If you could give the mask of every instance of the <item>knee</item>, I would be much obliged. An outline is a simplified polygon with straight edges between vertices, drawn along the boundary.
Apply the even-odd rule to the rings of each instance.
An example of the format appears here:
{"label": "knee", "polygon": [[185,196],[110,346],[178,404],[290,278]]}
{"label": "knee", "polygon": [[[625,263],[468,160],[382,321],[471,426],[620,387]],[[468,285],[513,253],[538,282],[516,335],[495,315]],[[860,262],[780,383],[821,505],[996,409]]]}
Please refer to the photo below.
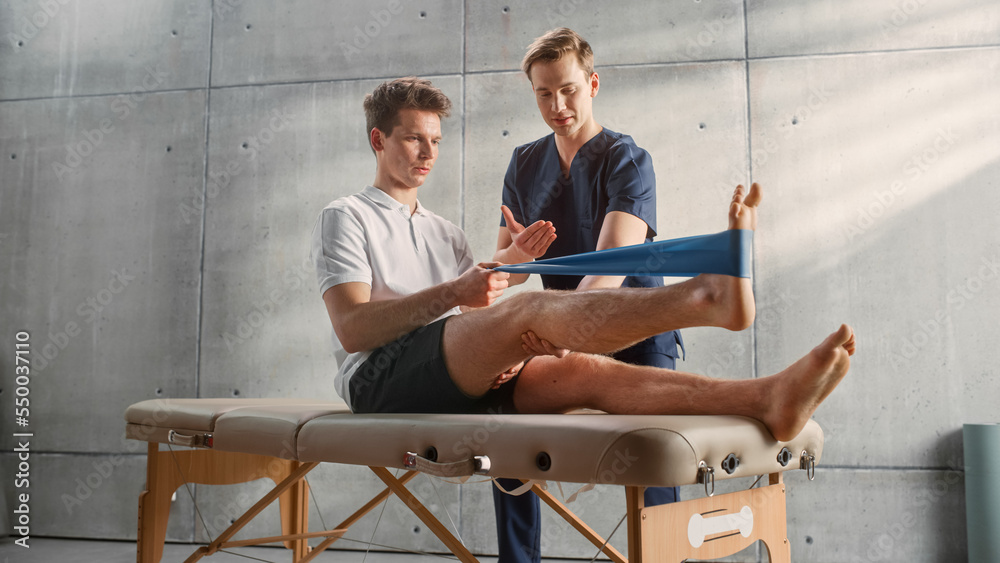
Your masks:
{"label": "knee", "polygon": [[538,319],[541,315],[545,315],[548,308],[551,302],[550,296],[545,295],[551,292],[538,291],[528,291],[519,293],[500,303],[507,308],[504,315],[511,315],[524,321],[526,326],[533,326],[533,321]]}
{"label": "knee", "polygon": [[583,378],[592,384],[594,376],[613,372],[617,361],[607,356],[580,352],[573,352],[562,358],[551,360],[547,365],[548,370],[563,379],[578,377]]}

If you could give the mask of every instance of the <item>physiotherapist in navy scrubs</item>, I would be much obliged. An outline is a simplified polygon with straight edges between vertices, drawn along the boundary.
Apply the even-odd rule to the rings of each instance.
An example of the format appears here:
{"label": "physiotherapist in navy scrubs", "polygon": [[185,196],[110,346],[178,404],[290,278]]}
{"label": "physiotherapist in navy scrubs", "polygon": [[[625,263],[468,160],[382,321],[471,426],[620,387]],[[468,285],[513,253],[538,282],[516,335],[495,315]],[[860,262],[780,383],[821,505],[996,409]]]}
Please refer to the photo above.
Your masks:
{"label": "physiotherapist in navy scrubs", "polygon": [[[521,65],[531,83],[539,111],[553,133],[515,149],[504,180],[502,216],[494,261],[515,263],[650,242],[656,234],[656,200],[655,179],[650,155],[635,144],[631,137],[602,127],[594,119],[592,106],[599,89],[599,78],[593,69],[593,53],[588,43],[571,30],[559,27],[533,41]],[[494,487],[499,546],[499,563],[540,562],[540,500],[533,494],[511,496]],[[674,369],[683,346],[679,331],[654,336],[614,355],[619,361]],[[662,287],[662,276],[577,276],[541,275],[546,289],[577,290],[617,287]],[[646,488],[645,502],[648,507],[678,500],[678,488]],[[547,229],[529,240],[519,236],[526,226],[538,221],[551,222]],[[509,491],[521,485],[521,481],[501,479],[500,484]],[[525,282],[528,274],[511,274],[510,285]]]}

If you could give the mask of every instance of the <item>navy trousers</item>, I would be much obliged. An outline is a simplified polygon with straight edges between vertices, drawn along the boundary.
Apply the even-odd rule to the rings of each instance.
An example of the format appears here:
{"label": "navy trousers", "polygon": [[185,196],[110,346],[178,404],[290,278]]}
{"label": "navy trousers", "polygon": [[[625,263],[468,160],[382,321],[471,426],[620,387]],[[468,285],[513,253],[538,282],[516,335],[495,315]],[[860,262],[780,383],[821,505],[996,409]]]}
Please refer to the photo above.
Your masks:
{"label": "navy trousers", "polygon": [[[493,491],[496,517],[499,553],[498,563],[540,563],[541,515],[539,498],[535,494],[528,492],[519,496],[513,496],[505,493],[494,486]],[[644,499],[646,506],[660,505],[679,501],[679,487],[650,487],[645,490]],[[640,357],[618,358],[633,364],[655,366],[670,369],[675,369],[675,358],[660,354],[648,354]],[[522,485],[521,481],[514,479],[497,479],[506,490],[512,490]]]}

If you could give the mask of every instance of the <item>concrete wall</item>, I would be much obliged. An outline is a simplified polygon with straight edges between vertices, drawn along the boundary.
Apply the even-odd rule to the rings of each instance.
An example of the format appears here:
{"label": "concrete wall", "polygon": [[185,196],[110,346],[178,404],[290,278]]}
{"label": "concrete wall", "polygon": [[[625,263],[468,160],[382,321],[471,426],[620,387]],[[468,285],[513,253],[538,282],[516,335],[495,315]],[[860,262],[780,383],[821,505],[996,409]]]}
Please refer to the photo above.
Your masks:
{"label": "concrete wall", "polygon": [[[563,0],[559,2],[423,0],[357,2],[230,0],[79,3],[61,0],[5,0],[0,6],[0,352],[3,475],[13,475],[15,332],[29,331],[33,363],[30,396],[32,535],[134,539],[136,497],[144,481],[141,444],[123,440],[122,411],[132,402],[155,397],[333,397],[329,325],[305,257],[314,217],[328,201],[356,191],[373,178],[374,162],[364,141],[361,98],[382,79],[411,73],[430,77],[455,101],[455,115],[444,123],[442,156],[420,197],[424,204],[466,228],[479,258],[493,253],[502,175],[513,147],[547,133],[517,63],[530,39],[559,24],[575,28],[592,42],[603,81],[595,112],[602,125],[629,133],[652,153],[658,174],[660,236],[675,237],[722,229],[721,211],[734,184],[759,180],[768,190],[756,243],[757,323],[745,333],[689,330],[686,370],[742,379],[772,373],[802,355],[841,321],[854,325],[860,341],[851,374],[815,416],[826,430],[827,449],[815,482],[790,475],[789,536],[795,561],[955,561],[966,552],[961,423],[1000,420],[996,342],[1000,334],[1000,238],[994,227],[1000,203],[1000,4],[984,0],[634,1]],[[496,550],[488,484],[457,487],[420,478],[415,489],[439,511],[448,508],[471,548],[485,554]],[[375,483],[360,467],[325,467],[311,480],[327,524],[346,514]],[[418,549],[438,550],[440,544],[397,504],[389,504],[374,541]],[[217,533],[235,509],[253,502],[254,486],[197,489],[209,534]],[[612,529],[625,505],[616,490],[598,490],[577,502],[603,532]],[[550,555],[591,557],[593,550],[548,515],[542,548]],[[178,492],[168,537],[184,541],[207,537],[185,491]],[[767,559],[753,547],[735,560]],[[350,537],[368,539],[374,518]],[[3,479],[10,500],[14,479]]]}

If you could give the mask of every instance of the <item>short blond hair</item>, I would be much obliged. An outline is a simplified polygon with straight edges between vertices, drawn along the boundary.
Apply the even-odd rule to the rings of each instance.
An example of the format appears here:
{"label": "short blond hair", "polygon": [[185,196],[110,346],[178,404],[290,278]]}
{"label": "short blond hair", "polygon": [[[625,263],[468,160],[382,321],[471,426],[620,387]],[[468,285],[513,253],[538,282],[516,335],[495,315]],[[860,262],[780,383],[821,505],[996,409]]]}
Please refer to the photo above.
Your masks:
{"label": "short blond hair", "polygon": [[535,62],[552,62],[560,60],[564,56],[571,53],[575,55],[580,66],[584,71],[588,79],[594,72],[593,52],[588,42],[574,31],[564,27],[550,30],[536,39],[529,45],[520,67],[530,79],[530,69]]}

